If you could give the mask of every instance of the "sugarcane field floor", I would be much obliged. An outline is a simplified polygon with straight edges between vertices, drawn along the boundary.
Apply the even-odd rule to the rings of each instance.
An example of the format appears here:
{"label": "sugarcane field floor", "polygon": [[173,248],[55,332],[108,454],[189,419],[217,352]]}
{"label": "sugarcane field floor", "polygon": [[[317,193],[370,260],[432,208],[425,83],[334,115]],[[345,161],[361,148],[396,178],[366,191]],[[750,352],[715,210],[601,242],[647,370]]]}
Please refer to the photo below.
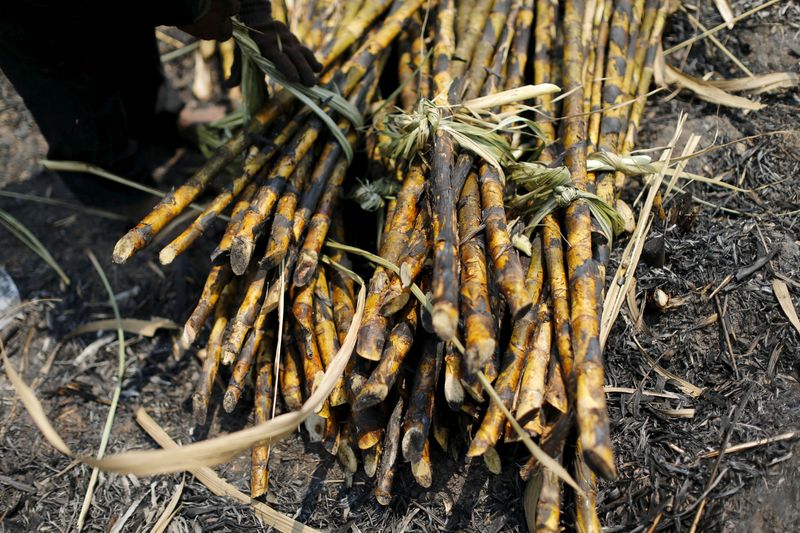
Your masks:
{"label": "sugarcane field floor", "polygon": [[[651,231],[650,249],[663,237],[666,261],[662,267],[639,264],[634,311],[625,306],[605,348],[607,395],[619,477],[599,484],[598,513],[605,531],[688,531],[702,506],[698,531],[797,531],[800,513],[800,332],[793,327],[773,293],[773,280],[785,282],[795,309],[800,307],[800,93],[797,89],[754,97],[768,106],[751,113],[703,102],[685,91],[676,95],[663,91],[650,98],[637,147],[667,146],[681,112],[688,115],[683,141],[691,133],[702,135],[701,146],[725,145],[691,159],[686,170],[708,176],[726,175],[726,181],[750,190],[745,194],[694,182],[687,190],[708,204],[687,200],[679,206],[678,223]],[[114,330],[68,336],[79,325],[113,317],[103,285],[85,253],[91,249],[105,269],[124,318],[151,319],[158,316],[182,325],[190,311],[206,275],[208,246],[195,248],[168,267],[159,267],[155,251],[147,250],[126,265],[111,264],[111,249],[130,223],[99,218],[83,211],[0,196],[0,207],[21,221],[45,245],[73,282],[67,287],[45,263],[4,229],[0,229],[0,262],[27,303],[15,323],[0,332],[7,355],[28,384],[33,384],[54,427],[75,452],[93,456],[97,451],[116,374],[118,347]],[[525,484],[517,473],[527,457],[521,444],[502,445],[503,475],[491,475],[481,459],[455,460],[433,445],[433,487],[421,489],[406,468],[398,468],[392,505],[380,507],[362,469],[349,481],[334,458],[299,432],[271,450],[268,505],[312,527],[333,531],[448,531],[491,532],[527,530],[523,506]],[[179,356],[172,329],[161,329],[152,336],[126,335],[126,373],[107,453],[158,447],[135,422],[134,411],[141,406],[178,442],[186,443],[253,425],[252,402],[242,402],[233,414],[225,414],[217,397],[205,427],[195,427],[190,400],[201,366],[193,348]],[[5,374],[0,372],[0,531],[72,531],[85,495],[92,468],[69,459],[49,445],[32,423]],[[87,531],[150,531],[181,483],[186,482],[168,531],[270,531],[247,506],[212,494],[190,474],[175,474],[144,478],[100,473],[85,527]],[[10,83],[0,75],[0,189],[78,203],[58,179],[40,168],[47,146]],[[800,72],[800,2],[785,0],[717,34],[730,51],[754,72]],[[707,39],[669,60],[694,76],[739,77],[743,73]],[[205,105],[191,101],[192,55],[166,65],[167,74],[189,105]],[[250,454],[244,454],[214,470],[242,491],[248,492]],[[665,36],[665,49],[697,33],[684,13],[672,15]],[[712,2],[689,2],[695,16],[710,28],[722,21]],[[375,227],[376,222],[350,204],[345,206],[347,227]],[[721,461],[710,451],[778,436],[782,438],[725,454]],[[762,3],[748,0],[731,2],[736,14]],[[642,185],[633,179],[624,197],[633,202]],[[625,243],[616,243],[612,274]],[[564,523],[570,525],[571,506],[566,502]],[[356,244],[369,248],[369,234]]]}

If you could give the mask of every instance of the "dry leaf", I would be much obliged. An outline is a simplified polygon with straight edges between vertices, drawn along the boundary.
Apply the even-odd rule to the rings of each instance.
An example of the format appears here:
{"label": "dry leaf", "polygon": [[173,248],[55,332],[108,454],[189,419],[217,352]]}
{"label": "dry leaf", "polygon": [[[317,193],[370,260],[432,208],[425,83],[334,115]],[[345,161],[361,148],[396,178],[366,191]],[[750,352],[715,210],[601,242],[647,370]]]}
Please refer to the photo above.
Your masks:
{"label": "dry leaf", "polygon": [[657,83],[666,86],[676,85],[680,88],[690,90],[700,99],[723,106],[750,110],[761,110],[766,106],[740,96],[733,95],[705,80],[686,74],[666,63],[663,54],[663,50],[659,50],[654,67],[654,72]]}
{"label": "dry leaf", "polygon": [[786,315],[790,322],[800,334],[800,320],[796,311],[786,284],[782,280],[774,279],[772,283],[774,293],[783,311]]}
{"label": "dry leaf", "polygon": [[[281,533],[320,533],[316,529],[306,526],[299,522],[276,511],[264,503],[254,500],[220,477],[211,468],[204,467],[190,470],[193,475],[215,495],[228,497],[242,504],[248,505],[261,519],[265,521],[265,525],[273,527]],[[136,414],[136,420],[154,441],[164,448],[172,450],[179,450],[180,448],[158,424],[149,416],[145,410],[140,408]]]}
{"label": "dry leaf", "polygon": [[734,20],[735,16],[728,0],[714,0],[717,8],[719,12],[723,19],[727,24],[728,29],[734,29]]}
{"label": "dry leaf", "polygon": [[[159,329],[167,329],[176,330],[180,329],[178,325],[169,319],[156,317],[150,320],[132,319],[122,319],[121,325],[124,332],[149,337],[153,337]],[[100,331],[112,330],[116,330],[117,324],[116,319],[105,319],[83,324],[68,334],[65,338],[70,338],[82,334]]]}
{"label": "dry leaf", "polygon": [[136,450],[105,457],[101,460],[75,454],[66,444],[50,423],[41,404],[33,391],[20,377],[10,363],[4,351],[0,350],[6,373],[29,414],[48,442],[62,453],[101,470],[140,476],[185,471],[223,463],[257,444],[274,443],[292,434],[330,393],[346,367],[354,348],[364,309],[365,297],[364,281],[358,278],[360,286],[356,311],[344,342],[326,371],[318,387],[298,411],[285,413],[261,424],[216,438],[190,444],[174,450]]}
{"label": "dry leaf", "polygon": [[789,72],[774,72],[776,73],[761,74],[748,77],[722,80],[710,80],[705,82],[724,91],[743,92],[750,92],[754,94],[758,94],[791,88],[800,85],[800,74]]}

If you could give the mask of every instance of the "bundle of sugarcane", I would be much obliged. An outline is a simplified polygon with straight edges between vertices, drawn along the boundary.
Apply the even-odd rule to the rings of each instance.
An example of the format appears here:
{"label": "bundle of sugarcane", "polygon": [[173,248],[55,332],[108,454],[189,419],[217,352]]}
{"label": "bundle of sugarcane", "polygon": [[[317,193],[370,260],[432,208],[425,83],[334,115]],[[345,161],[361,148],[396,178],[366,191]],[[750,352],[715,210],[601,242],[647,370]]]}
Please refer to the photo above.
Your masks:
{"label": "bundle of sugarcane", "polygon": [[[484,398],[482,383],[490,382],[504,405],[547,452],[569,465],[582,490],[575,491],[577,520],[580,530],[599,529],[593,498],[596,474],[608,480],[616,476],[605,404],[602,351],[599,336],[605,269],[613,236],[622,230],[617,198],[629,168],[620,155],[630,152],[651,81],[653,61],[668,8],[666,0],[563,2],[563,9],[555,0],[481,0],[459,3],[458,22],[453,24],[453,2],[441,0],[432,19],[433,58],[408,56],[416,74],[404,88],[404,113],[384,121],[395,144],[387,149],[402,180],[379,254],[382,260],[372,275],[356,353],[376,365],[353,409],[384,404],[383,412],[392,412],[386,440],[401,438],[403,455],[420,483],[425,486],[429,435],[442,444],[455,428],[471,434],[467,456],[483,456],[490,468],[497,467],[497,444],[520,439],[506,422],[503,407]],[[503,129],[504,108],[495,111],[498,120],[482,131],[487,138],[497,133],[514,155],[497,165],[456,126],[445,126],[447,114],[469,109],[472,99],[523,86],[528,46],[535,17],[534,85],[562,85],[565,95],[558,103],[545,89],[538,98],[537,125],[544,142]],[[521,471],[526,480],[534,474],[539,493],[538,531],[556,531],[559,527],[560,478],[531,460]],[[375,489],[379,500],[387,502],[396,450],[392,451]],[[417,330],[411,355],[398,350],[392,337],[400,327],[406,348],[408,332]],[[417,302],[412,294],[415,281],[429,293]],[[521,223],[510,229],[511,216],[519,216]],[[556,55],[557,43],[562,42],[563,62]],[[417,83],[417,104],[408,86]],[[558,137],[555,126],[560,115],[562,130]],[[445,416],[449,409],[460,413],[459,417]]]}
{"label": "bundle of sugarcane", "polygon": [[[482,456],[491,471],[499,470],[499,444],[534,437],[545,451],[571,469],[576,479],[576,520],[581,530],[598,529],[593,496],[595,476],[615,477],[605,402],[599,324],[606,264],[612,237],[621,228],[614,206],[631,164],[619,156],[631,150],[651,79],[653,62],[667,10],[667,0],[541,0],[440,0],[423,4],[422,0],[394,0],[356,6],[317,0],[302,17],[276,1],[276,14],[317,50],[327,69],[322,80],[364,114],[379,99],[378,80],[386,67],[398,71],[400,112],[392,113],[384,101],[373,118],[374,127],[366,136],[366,154],[379,182],[389,182],[390,199],[376,195],[376,185],[362,184],[355,196],[383,213],[377,255],[348,246],[342,221],[333,213],[361,132],[348,117],[337,116],[337,134],[328,134],[324,122],[282,89],[212,156],[204,168],[162,202],[116,245],[115,260],[123,261],[145,246],[247,149],[242,175],[231,181],[196,220],[159,255],[167,264],[204,234],[231,203],[230,221],[212,256],[212,266],[196,308],[184,326],[183,342],[193,344],[209,318],[212,323],[193,407],[199,421],[204,421],[221,364],[232,368],[222,405],[228,413],[236,407],[252,375],[257,422],[274,416],[278,389],[286,409],[295,410],[310,396],[353,322],[355,294],[348,255],[360,254],[377,265],[371,275],[354,355],[341,379],[305,425],[310,436],[338,458],[347,472],[355,472],[360,452],[366,472],[376,478],[375,496],[388,505],[399,457],[409,463],[418,484],[432,484],[431,439],[446,450],[468,441],[467,457]],[[521,471],[538,492],[537,531],[556,531],[560,524],[560,475],[531,459]],[[266,492],[269,450],[263,445],[253,450],[252,495]],[[526,79],[528,51],[534,45],[533,80]],[[565,91],[560,101],[552,95],[560,85]],[[536,110],[523,103],[535,99]]]}
{"label": "bundle of sugarcane", "polygon": [[[197,218],[158,255],[163,264],[169,264],[211,229],[215,220],[232,204],[227,227],[212,255],[211,269],[198,302],[184,328],[183,343],[191,345],[213,313],[213,323],[193,404],[198,421],[204,421],[221,362],[232,369],[222,405],[228,413],[235,408],[252,372],[255,376],[256,421],[263,421],[275,415],[274,395],[278,381],[287,409],[296,409],[315,389],[320,375],[337,352],[352,319],[355,295],[352,281],[346,274],[347,257],[333,253],[333,266],[323,266],[322,247],[331,228],[334,208],[360,132],[351,116],[341,115],[336,120],[315,115],[293,98],[303,94],[287,89],[277,90],[263,108],[257,111],[243,128],[215,152],[201,170],[163,199],[143,220],[117,243],[113,259],[122,263],[144,247],[210,185],[215,177],[245,154],[240,176],[228,182]],[[292,26],[300,38],[314,48],[326,69],[322,77],[322,86],[347,99],[352,107],[364,115],[377,97],[377,84],[389,53],[389,48],[409,18],[421,8],[422,0],[368,2],[360,7],[334,2],[318,2]],[[339,406],[348,400],[344,380],[306,425],[332,453],[348,458],[348,443],[358,435],[344,419],[340,419]],[[268,449],[261,447],[253,451],[252,493],[255,497],[266,492]],[[274,311],[284,302],[283,293],[288,293],[289,316],[280,321],[283,329],[276,334]],[[274,2],[276,18],[292,21],[291,14],[282,10],[282,3]],[[338,109],[332,101],[321,103],[333,117]],[[347,377],[355,381],[356,368]],[[335,125],[329,136],[326,126]]]}

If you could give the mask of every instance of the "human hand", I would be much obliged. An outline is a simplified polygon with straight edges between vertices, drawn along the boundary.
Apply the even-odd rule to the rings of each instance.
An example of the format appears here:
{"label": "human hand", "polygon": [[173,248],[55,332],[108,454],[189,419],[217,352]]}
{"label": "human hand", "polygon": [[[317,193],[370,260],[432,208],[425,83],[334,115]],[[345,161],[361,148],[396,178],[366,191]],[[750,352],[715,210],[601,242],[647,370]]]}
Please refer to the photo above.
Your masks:
{"label": "human hand", "polygon": [[263,57],[272,62],[279,71],[291,82],[300,82],[307,86],[313,86],[317,84],[317,73],[323,69],[323,65],[316,60],[312,51],[301,43],[285,24],[274,20],[270,20],[256,26],[250,26],[254,31],[250,32],[251,36],[258,46]]}

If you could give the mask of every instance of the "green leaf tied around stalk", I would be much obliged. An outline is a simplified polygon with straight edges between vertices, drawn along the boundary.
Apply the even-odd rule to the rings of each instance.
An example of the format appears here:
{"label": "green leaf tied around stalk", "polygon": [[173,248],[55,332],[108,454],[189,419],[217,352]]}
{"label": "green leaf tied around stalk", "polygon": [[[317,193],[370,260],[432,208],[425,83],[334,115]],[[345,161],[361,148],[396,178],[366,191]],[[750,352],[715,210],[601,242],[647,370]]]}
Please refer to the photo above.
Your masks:
{"label": "green leaf tied around stalk", "polygon": [[645,175],[657,173],[659,169],[657,165],[653,164],[651,158],[646,155],[637,155],[625,156],[605,151],[598,151],[589,155],[587,159],[587,172],[620,172],[628,176],[632,176]]}
{"label": "green leaf tied around stalk", "polygon": [[[444,98],[432,99],[422,98],[414,111],[407,113],[400,110],[384,118],[384,129],[390,140],[388,151],[395,159],[410,159],[416,154],[422,155],[427,148],[432,145],[433,134],[438,130],[447,132],[460,148],[473,153],[498,170],[500,177],[505,177],[504,169],[518,159],[508,139],[514,134],[521,134],[534,149],[540,148],[544,139],[536,123],[520,114],[533,109],[521,103],[541,95],[557,92],[561,89],[551,83],[521,87],[457,104],[442,103]],[[505,105],[503,113],[493,111]]]}
{"label": "green leaf tied around stalk", "polygon": [[524,233],[528,234],[549,214],[560,208],[565,208],[578,199],[585,200],[609,243],[613,242],[613,237],[623,231],[624,223],[617,211],[596,195],[576,188],[566,167],[550,168],[538,163],[522,162],[511,166],[509,179],[525,191],[521,194],[516,195],[508,201],[511,208],[529,218]]}
{"label": "green leaf tied around stalk", "polygon": [[257,45],[248,33],[249,28],[241,22],[234,20],[233,38],[241,50],[244,63],[254,65],[313,111],[326,125],[341,145],[348,162],[352,161],[353,151],[344,133],[336,124],[334,120],[318,103],[323,104],[349,121],[357,128],[362,128],[364,124],[364,119],[356,107],[339,94],[319,86],[307,87],[299,83],[293,83],[287,80],[273,64],[262,56]]}
{"label": "green leaf tied around stalk", "polygon": [[373,212],[379,209],[385,205],[385,200],[394,196],[400,190],[400,183],[393,179],[381,178],[380,179],[371,181],[358,179],[359,184],[351,192],[349,197],[357,203],[364,211]]}

